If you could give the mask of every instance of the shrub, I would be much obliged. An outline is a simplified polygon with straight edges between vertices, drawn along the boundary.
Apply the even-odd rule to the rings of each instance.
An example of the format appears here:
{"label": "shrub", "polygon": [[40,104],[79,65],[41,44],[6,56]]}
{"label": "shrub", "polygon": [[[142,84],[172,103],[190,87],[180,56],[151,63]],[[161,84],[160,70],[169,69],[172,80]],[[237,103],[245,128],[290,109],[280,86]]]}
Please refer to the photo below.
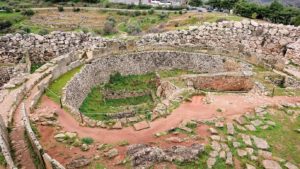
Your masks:
{"label": "shrub", "polygon": [[63,12],[64,10],[63,6],[59,6],[58,9],[59,12]]}
{"label": "shrub", "polygon": [[141,32],[141,28],[140,28],[139,24],[131,24],[127,26],[127,33],[129,33],[131,35],[136,35]]}
{"label": "shrub", "polygon": [[49,34],[49,31],[46,29],[42,29],[37,33],[40,35],[44,35]]}
{"label": "shrub", "polygon": [[30,16],[34,15],[34,11],[30,9],[25,9],[27,10],[24,10],[20,13],[25,16]]}
{"label": "shrub", "polygon": [[154,14],[155,10],[154,12],[154,9],[150,9],[149,11],[148,9],[148,14],[150,15]]}
{"label": "shrub", "polygon": [[81,142],[88,145],[92,144],[94,141],[94,139],[89,137],[85,137],[81,139]]}
{"label": "shrub", "polygon": [[6,12],[7,13],[12,13],[13,11],[13,9],[7,6],[2,6],[1,8],[0,6],[0,10],[2,10]]}
{"label": "shrub", "polygon": [[181,16],[183,14],[181,10],[178,12]]}
{"label": "shrub", "polygon": [[168,18],[168,13],[164,12],[160,13],[159,16],[160,20],[162,20],[166,18]]}
{"label": "shrub", "polygon": [[12,23],[10,21],[4,20],[5,21],[0,21],[0,31],[8,28],[12,26]]}
{"label": "shrub", "polygon": [[116,21],[115,20],[115,19],[111,16],[107,18],[105,23],[104,25],[103,32],[101,32],[105,35],[108,35],[113,34],[117,32],[115,28]]}
{"label": "shrub", "polygon": [[21,27],[20,29],[26,33],[30,33],[31,31],[32,30],[28,27]]}
{"label": "shrub", "polygon": [[73,12],[80,12],[80,8],[73,8]]}
{"label": "shrub", "polygon": [[21,10],[19,9],[15,9],[15,12],[21,12]]}

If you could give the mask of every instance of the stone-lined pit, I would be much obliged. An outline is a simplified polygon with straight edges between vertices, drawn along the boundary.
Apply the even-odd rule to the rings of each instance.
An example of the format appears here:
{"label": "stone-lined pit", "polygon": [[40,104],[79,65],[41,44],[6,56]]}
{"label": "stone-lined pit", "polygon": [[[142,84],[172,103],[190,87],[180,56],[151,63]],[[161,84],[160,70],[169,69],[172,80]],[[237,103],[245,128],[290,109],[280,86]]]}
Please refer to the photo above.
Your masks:
{"label": "stone-lined pit", "polygon": [[247,73],[251,68],[248,64],[235,60],[235,59],[218,55],[211,55],[199,53],[193,53],[169,51],[155,51],[153,52],[142,52],[123,55],[107,56],[102,56],[87,64],[83,68],[80,73],[74,76],[64,89],[63,102],[74,114],[78,115],[79,111],[78,110],[92,88],[99,84],[108,83],[111,74],[118,72],[124,75],[139,75],[162,70],[167,70],[178,69],[191,71],[197,73],[195,76],[183,76],[181,80],[186,84],[188,88],[178,92],[174,90],[176,96],[186,92],[191,92],[195,89],[230,90],[244,90],[249,91],[253,86],[251,78],[252,74]]}

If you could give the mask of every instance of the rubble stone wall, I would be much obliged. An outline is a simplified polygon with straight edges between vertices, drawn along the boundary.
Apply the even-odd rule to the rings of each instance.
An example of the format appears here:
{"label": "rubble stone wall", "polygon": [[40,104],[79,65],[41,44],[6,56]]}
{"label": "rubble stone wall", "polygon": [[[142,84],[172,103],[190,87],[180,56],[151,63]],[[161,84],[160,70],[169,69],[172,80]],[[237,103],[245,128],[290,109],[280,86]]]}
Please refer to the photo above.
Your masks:
{"label": "rubble stone wall", "polygon": [[194,27],[187,30],[174,31],[158,34],[150,34],[143,37],[136,43],[140,46],[145,46],[153,44],[157,44],[157,46],[165,45],[182,46],[194,46],[195,48],[212,51],[223,54],[227,53],[233,56],[241,57],[255,64],[262,64],[266,66],[273,66],[280,69],[287,59],[293,60],[297,60],[299,65],[299,58],[300,46],[299,48],[300,27],[288,26],[265,23],[258,23],[252,20],[244,20],[241,22],[226,21],[217,23],[208,23],[198,27]]}
{"label": "rubble stone wall", "polygon": [[[136,74],[142,74],[159,70],[181,69],[186,70],[190,70],[194,72],[201,73],[205,73],[228,72],[228,67],[224,64],[229,60],[233,60],[230,62],[234,62],[234,59],[225,57],[218,55],[212,55],[195,53],[160,51],[152,52],[141,52],[124,55],[107,56],[103,56],[94,61],[90,64],[86,64],[84,68],[81,71],[81,72],[74,76],[72,80],[68,82],[64,93],[63,102],[72,107],[78,109],[89,92],[91,88],[98,84],[107,82],[111,73],[119,72],[123,75]],[[236,67],[236,71],[246,69],[247,66],[241,63]]]}
{"label": "rubble stone wall", "polygon": [[8,81],[10,80],[10,74],[12,74],[12,69],[14,68],[6,66],[2,66],[1,68],[0,66],[0,87]]}
{"label": "rubble stone wall", "polygon": [[0,134],[1,132],[0,139],[0,152],[4,157],[7,164],[6,163],[8,169],[16,169],[16,167],[12,158],[11,152],[10,149],[9,139],[7,129],[5,124],[4,121],[0,115]]}
{"label": "rubble stone wall", "polygon": [[181,77],[182,79],[191,83],[195,89],[200,89],[220,91],[248,91],[252,89],[253,87],[252,73],[250,72],[225,72],[223,73],[204,74],[194,75],[185,75]]}

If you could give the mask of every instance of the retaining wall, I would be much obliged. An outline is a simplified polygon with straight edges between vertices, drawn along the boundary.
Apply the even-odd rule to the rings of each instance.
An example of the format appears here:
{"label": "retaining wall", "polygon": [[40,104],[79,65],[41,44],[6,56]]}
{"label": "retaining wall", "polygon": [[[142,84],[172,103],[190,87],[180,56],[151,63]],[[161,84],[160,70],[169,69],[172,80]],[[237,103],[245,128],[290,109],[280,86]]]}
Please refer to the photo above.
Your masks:
{"label": "retaining wall", "polygon": [[[160,70],[180,69],[189,70],[199,73],[203,73],[226,72],[230,69],[241,70],[245,68],[245,65],[237,63],[233,59],[217,55],[211,56],[206,54],[178,52],[160,51],[152,52],[142,52],[123,55],[109,56],[99,56],[99,58],[91,63],[85,65],[81,72],[74,76],[72,80],[68,82],[63,95],[63,102],[70,107],[77,109],[79,108],[89,92],[91,88],[101,83],[104,83],[108,81],[111,74],[115,72],[119,72],[123,75],[136,74],[143,74]],[[230,68],[226,66],[227,62],[231,64]],[[235,65],[231,63],[236,63]]]}

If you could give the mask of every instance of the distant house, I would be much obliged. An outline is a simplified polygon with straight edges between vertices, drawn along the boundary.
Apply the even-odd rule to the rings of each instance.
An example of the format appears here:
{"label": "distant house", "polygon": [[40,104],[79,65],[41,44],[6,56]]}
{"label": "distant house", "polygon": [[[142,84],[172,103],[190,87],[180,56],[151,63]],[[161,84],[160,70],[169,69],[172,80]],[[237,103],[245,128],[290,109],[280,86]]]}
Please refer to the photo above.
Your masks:
{"label": "distant house", "polygon": [[110,2],[115,3],[133,4],[137,5],[140,4],[150,5],[157,6],[180,6],[185,5],[187,4],[187,0],[110,0]]}

